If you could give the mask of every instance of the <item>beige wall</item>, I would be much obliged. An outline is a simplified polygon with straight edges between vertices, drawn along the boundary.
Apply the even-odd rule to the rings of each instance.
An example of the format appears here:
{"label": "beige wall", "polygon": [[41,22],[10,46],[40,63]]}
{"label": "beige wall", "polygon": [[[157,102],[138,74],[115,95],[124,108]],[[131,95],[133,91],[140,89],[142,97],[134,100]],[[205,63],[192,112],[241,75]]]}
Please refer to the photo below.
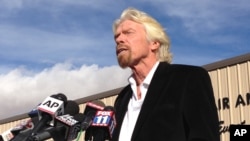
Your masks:
{"label": "beige wall", "polygon": [[219,115],[220,120],[220,124],[221,140],[224,141],[229,141],[229,125],[232,124],[250,124],[250,88],[250,62],[248,61],[243,63],[214,70],[209,72],[212,81],[215,97]]}

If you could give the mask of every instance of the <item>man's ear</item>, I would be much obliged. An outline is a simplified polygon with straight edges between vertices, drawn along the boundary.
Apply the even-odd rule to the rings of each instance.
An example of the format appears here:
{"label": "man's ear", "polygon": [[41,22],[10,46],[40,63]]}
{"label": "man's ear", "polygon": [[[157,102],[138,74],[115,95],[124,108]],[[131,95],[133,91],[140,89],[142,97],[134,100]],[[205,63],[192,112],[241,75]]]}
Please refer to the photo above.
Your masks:
{"label": "man's ear", "polygon": [[159,46],[160,48],[160,43],[157,41],[152,41],[151,44],[151,50],[154,51],[158,50]]}

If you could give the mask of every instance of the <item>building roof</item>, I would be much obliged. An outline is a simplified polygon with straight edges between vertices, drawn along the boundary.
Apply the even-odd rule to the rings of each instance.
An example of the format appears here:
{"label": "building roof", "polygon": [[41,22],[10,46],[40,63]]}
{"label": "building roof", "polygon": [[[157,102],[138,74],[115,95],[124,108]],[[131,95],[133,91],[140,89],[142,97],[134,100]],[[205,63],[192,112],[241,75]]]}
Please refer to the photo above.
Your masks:
{"label": "building roof", "polygon": [[248,53],[238,56],[230,58],[216,62],[202,66],[204,68],[208,71],[211,71],[216,69],[223,68],[229,66],[236,65],[234,64],[239,64],[243,62],[250,61],[250,53]]}

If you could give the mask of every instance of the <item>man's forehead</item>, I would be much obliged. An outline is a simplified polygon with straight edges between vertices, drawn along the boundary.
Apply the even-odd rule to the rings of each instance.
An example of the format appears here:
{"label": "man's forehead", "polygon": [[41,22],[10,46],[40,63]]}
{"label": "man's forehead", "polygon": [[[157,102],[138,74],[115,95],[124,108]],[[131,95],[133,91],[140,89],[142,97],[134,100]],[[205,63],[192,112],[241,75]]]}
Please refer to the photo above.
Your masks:
{"label": "man's forehead", "polygon": [[142,25],[136,22],[129,20],[125,20],[123,21],[118,25],[117,29],[122,30],[136,29],[137,28],[141,26],[142,26]]}

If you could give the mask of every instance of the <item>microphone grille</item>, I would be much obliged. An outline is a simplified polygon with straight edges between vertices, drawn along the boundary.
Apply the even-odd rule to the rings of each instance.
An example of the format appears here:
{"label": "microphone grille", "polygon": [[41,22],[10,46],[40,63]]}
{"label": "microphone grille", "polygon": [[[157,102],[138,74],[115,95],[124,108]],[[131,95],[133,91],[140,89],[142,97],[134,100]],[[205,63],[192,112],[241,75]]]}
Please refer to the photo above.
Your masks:
{"label": "microphone grille", "polygon": [[65,94],[62,93],[58,93],[57,95],[57,99],[64,101],[62,102],[67,102],[67,98]]}
{"label": "microphone grille", "polygon": [[105,106],[104,102],[103,102],[99,100],[95,100],[90,102],[93,103],[99,106],[104,107]]}
{"label": "microphone grille", "polygon": [[80,110],[79,106],[75,101],[69,100],[68,100],[66,105],[65,108],[65,112],[64,110],[65,114],[75,115],[78,114]]}
{"label": "microphone grille", "polygon": [[106,108],[105,106],[103,110],[106,111],[115,111],[114,107],[112,106],[106,106]]}

